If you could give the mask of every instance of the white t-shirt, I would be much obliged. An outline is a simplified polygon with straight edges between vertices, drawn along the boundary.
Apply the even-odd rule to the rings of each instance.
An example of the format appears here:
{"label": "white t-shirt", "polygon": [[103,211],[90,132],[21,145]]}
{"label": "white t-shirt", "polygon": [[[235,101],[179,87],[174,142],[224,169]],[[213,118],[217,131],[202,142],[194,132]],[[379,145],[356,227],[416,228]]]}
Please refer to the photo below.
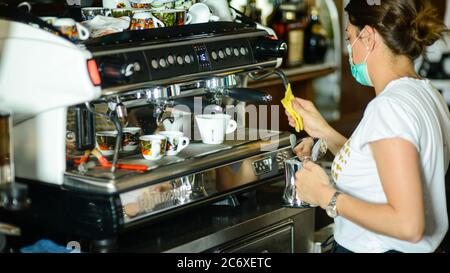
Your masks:
{"label": "white t-shirt", "polygon": [[387,204],[387,199],[382,186],[375,162],[370,149],[370,143],[384,139],[401,138],[413,143],[419,152],[421,162],[426,224],[425,234],[422,240],[415,244],[372,232],[342,217],[336,217],[335,240],[344,247],[354,252],[372,253],[383,252],[394,250],[402,252],[432,252],[436,250],[448,230],[448,221],[445,190],[445,175],[449,165],[450,153],[450,114],[444,99],[428,80],[417,80],[410,78],[404,78],[391,82],[380,95],[375,98],[367,107],[362,120],[349,140],[335,157],[332,168],[332,176],[339,190],[354,197],[370,203]]}

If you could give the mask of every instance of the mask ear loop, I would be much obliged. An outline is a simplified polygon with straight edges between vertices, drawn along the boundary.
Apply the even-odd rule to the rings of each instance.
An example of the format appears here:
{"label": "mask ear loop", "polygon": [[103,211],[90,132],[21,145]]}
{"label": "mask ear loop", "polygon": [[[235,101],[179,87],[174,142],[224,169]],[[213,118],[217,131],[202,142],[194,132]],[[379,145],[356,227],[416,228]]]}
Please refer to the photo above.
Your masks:
{"label": "mask ear loop", "polygon": [[[368,52],[365,58],[363,63],[367,63],[368,58],[371,52],[370,48],[367,44],[366,46],[366,49]],[[362,29],[364,30],[359,34],[362,34],[363,31],[365,31],[365,29]]]}
{"label": "mask ear loop", "polygon": [[363,29],[352,44],[351,46],[353,50],[354,45],[361,37],[361,36],[365,30],[366,29]]}
{"label": "mask ear loop", "polygon": [[368,58],[371,52],[370,53],[369,47],[367,47],[365,48],[369,51],[368,52],[365,58],[363,63],[367,63]]}
{"label": "mask ear loop", "polygon": [[[362,35],[365,30],[365,27],[360,33],[352,44],[351,47],[353,49],[355,43],[360,39]],[[367,63],[367,60],[370,54],[370,50],[368,45],[366,45],[366,49],[368,52],[368,53],[365,58],[363,62],[363,63]],[[350,57],[353,59],[353,56]]]}

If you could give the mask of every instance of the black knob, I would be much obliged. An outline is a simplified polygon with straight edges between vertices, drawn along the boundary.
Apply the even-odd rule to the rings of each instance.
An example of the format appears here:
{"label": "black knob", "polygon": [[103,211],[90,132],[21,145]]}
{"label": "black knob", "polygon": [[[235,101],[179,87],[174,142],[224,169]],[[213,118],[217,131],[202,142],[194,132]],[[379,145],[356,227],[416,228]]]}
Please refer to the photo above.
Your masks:
{"label": "black knob", "polygon": [[126,83],[129,79],[135,72],[140,71],[140,65],[138,62],[130,63],[126,63],[118,59],[111,59],[107,60],[100,61],[99,69],[102,77],[103,82],[114,83]]}
{"label": "black knob", "polygon": [[271,38],[270,37],[266,37],[257,41],[256,48],[256,55],[259,57],[263,57],[282,58],[287,52],[287,44],[285,41]]}

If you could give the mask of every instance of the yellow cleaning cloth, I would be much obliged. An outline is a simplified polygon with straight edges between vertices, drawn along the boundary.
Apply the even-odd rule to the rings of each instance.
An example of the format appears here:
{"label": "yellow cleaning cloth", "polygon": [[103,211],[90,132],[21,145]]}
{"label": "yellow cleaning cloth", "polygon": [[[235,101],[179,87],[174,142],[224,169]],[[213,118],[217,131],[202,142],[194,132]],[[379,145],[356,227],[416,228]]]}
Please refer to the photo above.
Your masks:
{"label": "yellow cleaning cloth", "polygon": [[296,132],[300,132],[303,128],[303,122],[301,116],[293,109],[292,104],[295,98],[293,94],[291,89],[291,85],[289,84],[287,89],[285,93],[285,97],[280,101],[288,113],[293,117],[294,117],[296,124],[295,128]]}

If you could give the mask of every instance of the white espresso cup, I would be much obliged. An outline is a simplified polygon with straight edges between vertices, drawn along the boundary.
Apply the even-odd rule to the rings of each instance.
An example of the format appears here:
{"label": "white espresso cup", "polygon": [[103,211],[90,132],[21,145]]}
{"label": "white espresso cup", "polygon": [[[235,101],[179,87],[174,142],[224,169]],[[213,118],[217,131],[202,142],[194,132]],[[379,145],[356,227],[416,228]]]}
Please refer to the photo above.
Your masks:
{"label": "white espresso cup", "polygon": [[125,127],[127,128],[123,128],[123,136],[122,143],[124,152],[125,151],[134,151],[138,148],[139,144],[139,139],[141,131],[141,128],[137,127]]}
{"label": "white espresso cup", "polygon": [[199,115],[195,116],[198,127],[203,143],[208,144],[223,144],[225,137],[225,135],[234,132],[237,128],[237,122],[233,120],[230,115],[222,114],[207,114],[205,115]]}
{"label": "white espresso cup", "polygon": [[164,23],[157,18],[150,12],[143,11],[145,12],[135,12],[132,16],[130,26],[130,30],[136,30],[149,29],[161,27],[165,27]]}
{"label": "white espresso cup", "polygon": [[172,131],[162,131],[158,133],[158,134],[163,136],[167,138],[166,153],[166,155],[176,155],[182,150],[188,146],[190,142],[189,138],[184,136],[182,132]]}
{"label": "white espresso cup", "polygon": [[131,8],[130,1],[126,0],[102,0],[102,6],[105,8],[113,9],[116,8]]}
{"label": "white espresso cup", "polygon": [[89,38],[90,34],[88,29],[79,23],[74,20],[70,18],[58,18],[53,22],[53,26],[61,31],[64,35],[68,37],[72,40],[85,40]]}
{"label": "white espresso cup", "polygon": [[139,138],[140,140],[141,152],[144,158],[148,160],[156,160],[160,159],[165,155],[166,151],[167,138],[161,135],[144,135]]}
{"label": "white espresso cup", "polygon": [[212,14],[211,11],[207,5],[202,3],[196,3],[189,8],[188,12],[191,16],[191,20],[190,24],[206,23],[210,21],[219,21],[220,19],[219,17]]}
{"label": "white espresso cup", "polygon": [[236,17],[236,12],[232,9],[230,8],[227,0],[202,0],[201,3],[203,3],[207,5],[210,9],[214,15],[218,16],[220,19],[220,21],[233,21]]}
{"label": "white espresso cup", "polygon": [[116,144],[117,132],[118,131],[102,131],[96,133],[96,146],[99,151],[105,156],[109,156],[114,154]]}

